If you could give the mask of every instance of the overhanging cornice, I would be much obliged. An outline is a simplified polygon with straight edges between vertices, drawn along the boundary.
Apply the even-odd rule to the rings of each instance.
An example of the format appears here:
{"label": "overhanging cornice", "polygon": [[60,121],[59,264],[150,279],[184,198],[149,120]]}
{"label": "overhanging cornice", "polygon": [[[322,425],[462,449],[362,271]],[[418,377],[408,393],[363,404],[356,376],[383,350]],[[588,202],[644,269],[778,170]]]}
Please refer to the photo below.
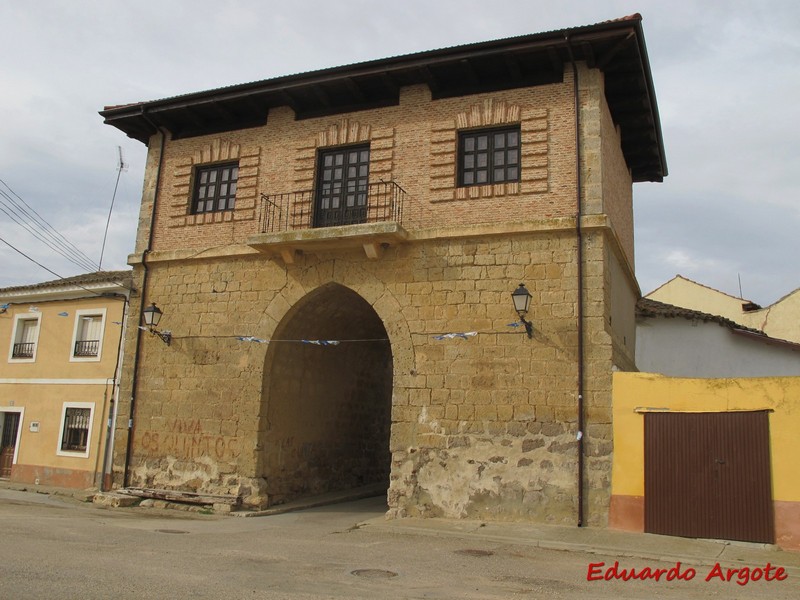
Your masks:
{"label": "overhanging cornice", "polygon": [[399,104],[400,90],[404,85],[427,84],[434,100],[438,99],[560,82],[571,51],[576,59],[604,72],[607,99],[612,116],[622,133],[622,148],[635,181],[661,181],[667,170],[654,88],[639,14],[603,23],[428,51],[285,76],[152,101],[107,108],[100,113],[108,123],[145,144],[158,128],[167,129],[175,139],[261,126],[266,123],[269,110],[279,106],[290,106],[298,119],[345,113]]}

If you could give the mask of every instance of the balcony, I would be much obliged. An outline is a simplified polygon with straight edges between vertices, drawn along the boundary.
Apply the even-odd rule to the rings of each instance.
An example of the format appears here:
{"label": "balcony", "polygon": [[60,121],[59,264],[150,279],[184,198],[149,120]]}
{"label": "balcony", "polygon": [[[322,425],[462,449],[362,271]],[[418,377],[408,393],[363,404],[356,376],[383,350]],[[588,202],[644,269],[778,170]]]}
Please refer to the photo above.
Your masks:
{"label": "balcony", "polygon": [[247,240],[248,245],[266,254],[279,254],[287,264],[292,264],[298,252],[338,248],[362,247],[369,259],[379,259],[384,248],[404,241],[408,236],[402,225],[403,206],[408,194],[396,182],[376,182],[360,188],[354,186],[345,190],[327,189],[321,194],[314,190],[276,194],[262,195],[259,218],[260,233]]}
{"label": "balcony", "polygon": [[35,342],[30,342],[28,343],[17,343],[13,344],[12,353],[12,358],[24,358],[26,359],[33,358],[35,349]]}
{"label": "balcony", "polygon": [[98,356],[100,340],[80,340],[75,342],[74,353],[74,357],[96,357]]}

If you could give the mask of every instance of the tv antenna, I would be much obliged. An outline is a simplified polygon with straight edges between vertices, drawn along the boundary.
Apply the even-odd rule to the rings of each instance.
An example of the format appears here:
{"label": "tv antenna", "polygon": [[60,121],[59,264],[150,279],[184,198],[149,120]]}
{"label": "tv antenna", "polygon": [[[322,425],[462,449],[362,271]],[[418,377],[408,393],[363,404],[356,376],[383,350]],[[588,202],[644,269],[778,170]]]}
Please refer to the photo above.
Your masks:
{"label": "tv antenna", "polygon": [[113,193],[110,207],[105,228],[98,267],[98,271],[102,271],[102,262],[112,213],[115,199],[117,192],[121,174],[125,169],[126,171],[128,166],[124,161],[123,154],[121,146],[118,146],[118,162],[117,169],[118,171]]}

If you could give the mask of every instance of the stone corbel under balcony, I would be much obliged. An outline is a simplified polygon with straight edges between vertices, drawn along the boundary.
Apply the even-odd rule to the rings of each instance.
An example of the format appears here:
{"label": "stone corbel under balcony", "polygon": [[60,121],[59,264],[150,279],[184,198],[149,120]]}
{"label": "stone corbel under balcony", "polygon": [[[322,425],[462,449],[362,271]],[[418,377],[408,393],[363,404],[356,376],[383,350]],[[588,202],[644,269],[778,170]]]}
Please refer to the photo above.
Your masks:
{"label": "stone corbel under balcony", "polygon": [[375,260],[381,258],[384,248],[407,241],[408,233],[398,222],[381,222],[377,223],[362,224],[306,229],[282,232],[257,234],[246,240],[249,246],[265,254],[280,255],[285,264],[294,264],[296,252],[317,252],[322,250],[343,249],[362,247],[368,259]]}

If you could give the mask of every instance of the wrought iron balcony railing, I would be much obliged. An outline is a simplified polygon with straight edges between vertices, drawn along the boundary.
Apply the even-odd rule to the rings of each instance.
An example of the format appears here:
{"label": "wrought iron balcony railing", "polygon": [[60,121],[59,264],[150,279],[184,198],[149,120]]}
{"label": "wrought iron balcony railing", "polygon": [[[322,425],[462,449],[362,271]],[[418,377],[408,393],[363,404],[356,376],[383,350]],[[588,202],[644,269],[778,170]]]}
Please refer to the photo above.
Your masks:
{"label": "wrought iron balcony railing", "polygon": [[34,355],[35,345],[34,341],[29,343],[14,343],[12,350],[12,358],[33,358]]}
{"label": "wrought iron balcony railing", "polygon": [[74,355],[76,357],[94,357],[98,356],[100,340],[80,340],[75,342]]}
{"label": "wrought iron balcony railing", "polygon": [[403,205],[407,194],[396,182],[378,182],[367,185],[365,189],[341,190],[314,190],[276,194],[262,194],[259,220],[261,233],[277,233],[296,230],[366,223],[375,223],[392,221],[402,223]]}

